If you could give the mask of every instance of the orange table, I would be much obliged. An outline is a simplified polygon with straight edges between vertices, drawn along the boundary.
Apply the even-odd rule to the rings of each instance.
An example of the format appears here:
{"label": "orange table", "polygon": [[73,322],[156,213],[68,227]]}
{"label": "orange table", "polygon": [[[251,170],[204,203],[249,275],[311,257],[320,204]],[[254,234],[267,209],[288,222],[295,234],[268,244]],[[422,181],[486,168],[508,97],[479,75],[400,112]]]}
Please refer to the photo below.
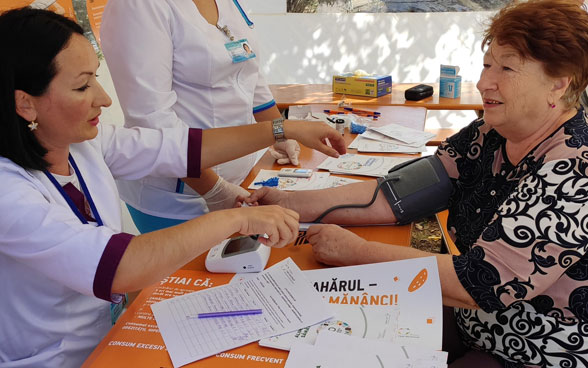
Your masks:
{"label": "orange table", "polygon": [[[417,83],[397,83],[392,85],[392,93],[378,98],[337,94],[332,92],[331,84],[277,84],[269,85],[279,110],[283,110],[292,105],[302,105],[327,104],[332,106],[340,103],[343,99],[354,106],[363,105],[373,109],[379,109],[383,106],[423,107],[430,110],[475,110],[478,116],[483,116],[483,107],[481,97],[473,82],[462,82],[461,97],[456,99],[446,98],[440,98],[438,94],[439,87],[437,83],[426,83],[434,86],[435,93],[431,97],[417,101],[407,101],[404,97],[404,91]],[[437,146],[448,137],[456,133],[457,129],[445,128],[425,130],[435,134],[434,138],[427,143],[428,146]]]}
{"label": "orange table", "polygon": [[[216,286],[226,283],[232,278],[232,274],[212,274],[205,271],[204,262],[207,254],[203,254],[187,264],[167,280],[144,289],[86,361],[82,367],[145,367],[172,368],[171,362],[150,310],[149,305],[162,299],[205,288],[204,283]],[[243,367],[258,368],[283,367],[287,358],[287,351],[261,347],[256,343],[252,343],[190,364],[185,367]],[[409,246],[410,242],[411,224],[402,226],[361,226],[348,228],[353,232],[367,239],[387,243]],[[327,267],[315,261],[310,244],[296,246],[290,245],[283,248],[272,248],[268,267],[290,256],[302,270]],[[399,123],[423,130],[427,109],[421,108],[378,106],[378,110],[382,113],[381,121]],[[315,167],[326,158],[324,154],[301,147],[300,163],[302,167]],[[245,180],[242,186],[247,187],[261,169],[277,169],[284,166],[277,166],[267,152]],[[356,137],[346,132],[345,138],[348,144]],[[318,105],[312,108],[319,112],[323,107]]]}
{"label": "orange table", "polygon": [[[377,98],[373,97],[368,97],[348,95],[344,96],[345,101],[355,104],[367,105],[396,106],[424,107],[430,110],[471,110],[482,111],[483,107],[481,97],[473,82],[462,82],[460,98],[440,98],[438,93],[440,89],[438,83],[425,83],[433,86],[435,91],[433,96],[417,101],[407,101],[404,97],[404,91],[409,88],[419,83],[392,83],[392,93]],[[274,84],[269,86],[277,105],[280,110],[285,109],[291,105],[322,104],[337,104],[342,101],[344,95],[333,93],[331,84]]]}

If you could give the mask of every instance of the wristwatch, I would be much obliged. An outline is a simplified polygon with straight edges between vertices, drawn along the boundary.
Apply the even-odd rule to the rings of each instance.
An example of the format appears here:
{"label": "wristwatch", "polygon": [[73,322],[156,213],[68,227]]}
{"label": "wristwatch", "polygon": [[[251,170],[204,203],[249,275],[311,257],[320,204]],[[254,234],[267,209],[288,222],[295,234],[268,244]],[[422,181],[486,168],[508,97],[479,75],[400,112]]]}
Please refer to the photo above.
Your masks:
{"label": "wristwatch", "polygon": [[276,142],[282,142],[286,140],[286,138],[284,134],[284,128],[283,126],[284,118],[280,117],[281,118],[273,119],[272,124],[273,134]]}

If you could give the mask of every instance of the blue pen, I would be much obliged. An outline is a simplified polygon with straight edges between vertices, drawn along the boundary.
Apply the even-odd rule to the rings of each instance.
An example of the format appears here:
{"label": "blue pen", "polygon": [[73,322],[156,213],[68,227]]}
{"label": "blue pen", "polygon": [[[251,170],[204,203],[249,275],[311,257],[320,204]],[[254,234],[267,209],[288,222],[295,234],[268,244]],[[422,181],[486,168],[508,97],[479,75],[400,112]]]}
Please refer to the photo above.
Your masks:
{"label": "blue pen", "polygon": [[323,109],[324,113],[331,114],[345,114],[345,112],[340,111],[328,110],[324,110]]}
{"label": "blue pen", "polygon": [[199,319],[206,318],[229,317],[232,316],[238,316],[251,315],[262,314],[262,309],[250,309],[248,310],[227,311],[221,312],[199,313],[197,316]]}

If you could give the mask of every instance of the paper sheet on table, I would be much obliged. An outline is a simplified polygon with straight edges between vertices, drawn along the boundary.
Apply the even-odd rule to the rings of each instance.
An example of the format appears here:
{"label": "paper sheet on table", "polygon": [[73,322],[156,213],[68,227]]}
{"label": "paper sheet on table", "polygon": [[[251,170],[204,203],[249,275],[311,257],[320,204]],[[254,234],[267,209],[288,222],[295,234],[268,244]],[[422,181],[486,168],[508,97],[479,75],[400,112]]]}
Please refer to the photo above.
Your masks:
{"label": "paper sheet on table", "polygon": [[341,186],[354,183],[361,182],[362,180],[348,178],[331,175],[328,181],[327,188],[332,188]]}
{"label": "paper sheet on table", "polygon": [[358,367],[367,368],[446,368],[447,353],[413,347],[407,347],[365,339],[346,336],[327,331],[322,331],[319,336],[315,345],[297,344],[292,347],[284,368],[312,367],[331,368],[354,368]]}
{"label": "paper sheet on table", "polygon": [[311,105],[293,105],[289,107],[288,118],[291,119],[296,120],[317,121],[321,121],[326,123],[332,126],[335,124],[330,123],[327,119],[328,115],[324,113],[320,112],[312,112]]}
{"label": "paper sheet on table", "polygon": [[402,144],[385,142],[376,140],[368,139],[363,137],[359,134],[349,146],[349,148],[354,148],[361,152],[370,152],[393,153],[401,153],[414,154],[421,153],[426,151],[426,146],[414,147],[409,146]]}
{"label": "paper sheet on table", "polygon": [[369,128],[372,130],[379,133],[383,134],[387,136],[401,141],[407,144],[425,145],[428,140],[433,138],[435,134],[414,129],[409,128],[401,125],[395,124],[390,124],[385,126]]}
{"label": "paper sheet on table", "polygon": [[381,177],[386,175],[391,168],[401,163],[411,160],[413,159],[411,158],[376,156],[349,154],[345,154],[337,158],[327,157],[322,163],[318,165],[318,168],[330,171],[332,173]]}
{"label": "paper sheet on table", "polygon": [[[295,330],[304,326],[322,321],[332,316],[331,308],[314,289],[295,263],[289,257],[257,275],[257,277],[165,300],[150,306],[175,368],[203,358],[270,336]],[[253,309],[263,309],[263,314],[203,319],[194,318],[199,313]]]}
{"label": "paper sheet on table", "polygon": [[403,359],[432,361],[446,364],[449,353],[443,351],[432,349],[417,345],[402,345],[380,340],[376,340],[341,334],[331,331],[324,330],[320,332],[314,345],[318,347],[333,348],[340,348],[351,351],[369,351],[380,354],[387,352],[394,356]]}
{"label": "paper sheet on table", "polygon": [[[331,117],[330,115],[323,112],[312,111],[312,107],[309,105],[291,105],[289,108],[288,117],[289,119],[313,121],[322,121],[332,126],[334,125],[326,119]],[[343,115],[337,115],[337,117],[345,120],[346,127],[349,127],[352,122],[358,124],[366,126],[377,126],[384,125],[385,123],[366,117],[350,113],[346,113]]]}
{"label": "paper sheet on table", "polygon": [[426,143],[429,139],[429,138],[416,141],[415,143],[406,143],[402,141],[388,136],[378,132],[374,130],[369,129],[360,135],[360,137],[377,141],[394,144],[401,145],[409,147],[420,147],[427,144]]}
{"label": "paper sheet on table", "polygon": [[303,120],[308,120],[312,119],[312,115],[311,106],[309,105],[293,105],[288,107],[288,118],[290,119]]}
{"label": "paper sheet on table", "polygon": [[306,327],[290,333],[263,339],[259,343],[264,346],[287,350],[296,342],[304,342],[312,345],[320,331],[325,330],[335,331],[342,334],[396,343],[402,345],[415,345],[432,349],[442,349],[442,298],[437,265],[435,256],[398,261],[346,267],[338,267],[304,271],[305,275],[326,300],[334,306],[334,317],[320,324]]}

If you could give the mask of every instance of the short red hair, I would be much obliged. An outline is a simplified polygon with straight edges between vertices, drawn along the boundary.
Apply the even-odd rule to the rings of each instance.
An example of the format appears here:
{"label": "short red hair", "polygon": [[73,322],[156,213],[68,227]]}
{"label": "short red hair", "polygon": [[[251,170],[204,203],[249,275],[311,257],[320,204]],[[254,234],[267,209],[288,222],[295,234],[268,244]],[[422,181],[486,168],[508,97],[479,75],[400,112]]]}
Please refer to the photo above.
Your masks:
{"label": "short red hair", "polygon": [[588,84],[588,14],[585,10],[578,6],[577,1],[565,0],[531,0],[526,2],[513,2],[502,9],[491,19],[491,23],[484,33],[484,38],[482,44],[483,49],[492,42],[496,42],[502,46],[508,45],[516,50],[523,59],[533,59],[542,63],[545,73],[551,77],[571,76],[571,82],[562,99],[571,107],[578,104],[580,96]]}

